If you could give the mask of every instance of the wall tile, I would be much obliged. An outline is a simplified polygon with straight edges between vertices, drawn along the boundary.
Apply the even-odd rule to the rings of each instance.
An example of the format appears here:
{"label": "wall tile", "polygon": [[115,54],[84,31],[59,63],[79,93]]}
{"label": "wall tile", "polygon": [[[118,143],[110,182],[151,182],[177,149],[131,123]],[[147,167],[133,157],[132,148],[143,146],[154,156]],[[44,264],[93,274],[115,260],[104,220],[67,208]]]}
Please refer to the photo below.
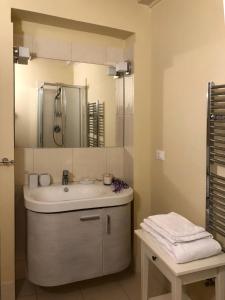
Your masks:
{"label": "wall tile", "polygon": [[122,148],[107,148],[107,172],[111,173],[116,177],[120,178],[124,178],[124,169],[123,171],[124,163],[124,149]]}
{"label": "wall tile", "polygon": [[33,165],[33,149],[29,148],[15,148],[15,160],[16,164],[15,169],[15,182],[18,186],[19,185],[27,184],[27,177],[28,173],[32,173],[33,171],[34,166]]}
{"label": "wall tile", "polygon": [[121,78],[117,78],[115,82],[116,86],[116,96],[115,94],[116,100],[116,107],[117,115],[123,115],[124,113],[124,103],[123,90],[124,86],[123,83],[123,79]]}
{"label": "wall tile", "polygon": [[124,137],[124,146],[127,147],[133,147],[133,115],[125,115],[125,120]]}
{"label": "wall tile", "polygon": [[108,47],[106,50],[106,63],[109,65],[114,65],[119,62],[123,61],[123,48]]}
{"label": "wall tile", "polygon": [[81,148],[83,149],[76,148],[78,149],[73,149],[73,173],[75,177],[75,180],[79,180],[86,177],[95,178],[102,178],[102,176],[106,171],[107,170],[106,165],[106,149],[104,148]]}
{"label": "wall tile", "polygon": [[131,76],[125,77],[125,114],[133,114],[134,112],[134,79],[133,75],[129,75]]}
{"label": "wall tile", "polygon": [[71,43],[69,42],[58,40],[37,37],[33,39],[33,51],[36,56],[42,58],[58,59],[65,60],[71,60]]}
{"label": "wall tile", "polygon": [[81,62],[91,63],[100,64],[105,64],[106,62],[106,49],[105,47],[95,46],[91,44],[81,43],[73,43],[72,46],[72,61]]}
{"label": "wall tile", "polygon": [[124,55],[123,53],[124,59],[125,60],[129,60],[127,61],[133,62],[134,58],[134,50],[133,46],[128,46],[130,47],[125,47],[124,50]]}
{"label": "wall tile", "polygon": [[124,150],[124,178],[127,183],[131,186],[133,186],[133,153],[126,148]]}
{"label": "wall tile", "polygon": [[57,183],[61,182],[62,178],[62,172],[64,169],[69,170],[70,173],[72,173],[72,152],[73,150],[68,148],[66,149],[52,149],[48,148],[50,149],[35,149],[34,152],[34,171],[38,173],[49,173],[52,177],[53,183]]}
{"label": "wall tile", "polygon": [[124,119],[123,115],[116,115],[116,129],[115,127],[116,137],[115,144],[122,147],[124,142]]}
{"label": "wall tile", "polygon": [[19,47],[19,46],[24,47],[30,48],[29,49],[31,54],[33,51],[33,39],[32,35],[26,34],[22,33],[24,34],[15,34],[14,37],[14,46]]}

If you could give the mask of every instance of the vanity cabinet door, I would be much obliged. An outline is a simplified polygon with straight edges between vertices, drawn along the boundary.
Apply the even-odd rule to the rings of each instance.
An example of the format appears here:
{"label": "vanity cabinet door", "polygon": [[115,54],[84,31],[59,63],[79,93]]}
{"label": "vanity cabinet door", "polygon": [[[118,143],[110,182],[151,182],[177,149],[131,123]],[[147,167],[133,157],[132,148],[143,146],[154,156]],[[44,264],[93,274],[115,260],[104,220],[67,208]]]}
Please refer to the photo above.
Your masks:
{"label": "vanity cabinet door", "polygon": [[27,211],[28,219],[28,277],[34,283],[44,286],[50,286],[59,285],[82,280],[97,277],[102,275],[102,219],[103,209],[95,209],[91,210],[85,210],[60,213],[47,214],[37,213],[31,211]]}
{"label": "vanity cabinet door", "polygon": [[128,205],[106,208],[104,209],[103,226],[103,273],[104,275],[118,272],[124,269],[129,266],[131,258],[131,208],[129,203]]}

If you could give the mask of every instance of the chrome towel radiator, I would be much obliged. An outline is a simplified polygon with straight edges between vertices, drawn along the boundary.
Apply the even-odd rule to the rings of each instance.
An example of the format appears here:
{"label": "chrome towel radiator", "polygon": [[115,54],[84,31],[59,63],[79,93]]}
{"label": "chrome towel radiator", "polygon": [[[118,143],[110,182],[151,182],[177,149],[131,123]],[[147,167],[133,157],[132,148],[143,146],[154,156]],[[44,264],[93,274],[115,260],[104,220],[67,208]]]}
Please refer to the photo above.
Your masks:
{"label": "chrome towel radiator", "polygon": [[[207,230],[211,231],[216,237],[218,239],[225,237],[225,85],[217,85],[212,82],[208,84],[208,106],[207,129],[207,205],[207,217],[206,215]],[[225,251],[225,243],[223,249]]]}
{"label": "chrome towel radiator", "polygon": [[88,147],[104,147],[105,145],[105,108],[104,103],[99,103],[99,101],[91,103],[88,103]]}

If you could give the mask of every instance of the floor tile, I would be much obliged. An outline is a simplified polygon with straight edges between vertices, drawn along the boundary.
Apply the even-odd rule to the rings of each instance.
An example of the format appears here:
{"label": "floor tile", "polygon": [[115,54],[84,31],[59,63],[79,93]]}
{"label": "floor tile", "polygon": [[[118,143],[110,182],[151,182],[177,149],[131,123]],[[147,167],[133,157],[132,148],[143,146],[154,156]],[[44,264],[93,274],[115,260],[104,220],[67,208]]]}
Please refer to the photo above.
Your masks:
{"label": "floor tile", "polygon": [[35,295],[35,286],[27,280],[25,279],[21,279],[23,280],[17,280],[16,283],[16,296],[17,298],[26,296],[30,296]]}
{"label": "floor tile", "polygon": [[75,291],[80,289],[80,283],[75,282],[73,283],[59,286],[51,287],[45,287],[37,286],[36,284],[35,289],[37,294],[48,293],[52,294],[55,293],[61,293],[61,294],[65,292],[75,292]]}
{"label": "floor tile", "polygon": [[86,286],[81,288],[82,294],[84,300],[129,300],[129,299],[127,295],[118,282],[114,281],[110,282],[104,282],[96,284],[97,285],[90,284],[90,286]]}
{"label": "floor tile", "polygon": [[125,292],[128,296],[130,300],[140,300],[141,298],[141,278],[139,273],[129,273],[119,279],[119,283]]}
{"label": "floor tile", "polygon": [[39,288],[37,294],[37,300],[83,300],[82,297],[81,290],[78,288],[70,288],[72,287],[64,286],[66,287],[47,288]]}
{"label": "floor tile", "polygon": [[32,295],[28,296],[16,297],[16,300],[37,300],[36,295]]}
{"label": "floor tile", "polygon": [[206,287],[205,284],[205,282],[198,282],[187,286],[187,288],[186,288],[188,296],[193,300],[197,300],[201,299],[208,300],[215,300],[215,287],[213,286]]}

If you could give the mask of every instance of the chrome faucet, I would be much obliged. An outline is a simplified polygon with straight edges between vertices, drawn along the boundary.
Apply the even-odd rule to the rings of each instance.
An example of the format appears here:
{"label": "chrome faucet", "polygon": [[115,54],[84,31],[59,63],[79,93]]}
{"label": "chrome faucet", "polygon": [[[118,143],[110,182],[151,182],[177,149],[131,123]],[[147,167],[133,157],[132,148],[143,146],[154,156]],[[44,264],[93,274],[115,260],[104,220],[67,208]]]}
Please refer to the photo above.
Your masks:
{"label": "chrome faucet", "polygon": [[67,170],[63,170],[62,179],[62,185],[68,185],[69,181],[69,171]]}

